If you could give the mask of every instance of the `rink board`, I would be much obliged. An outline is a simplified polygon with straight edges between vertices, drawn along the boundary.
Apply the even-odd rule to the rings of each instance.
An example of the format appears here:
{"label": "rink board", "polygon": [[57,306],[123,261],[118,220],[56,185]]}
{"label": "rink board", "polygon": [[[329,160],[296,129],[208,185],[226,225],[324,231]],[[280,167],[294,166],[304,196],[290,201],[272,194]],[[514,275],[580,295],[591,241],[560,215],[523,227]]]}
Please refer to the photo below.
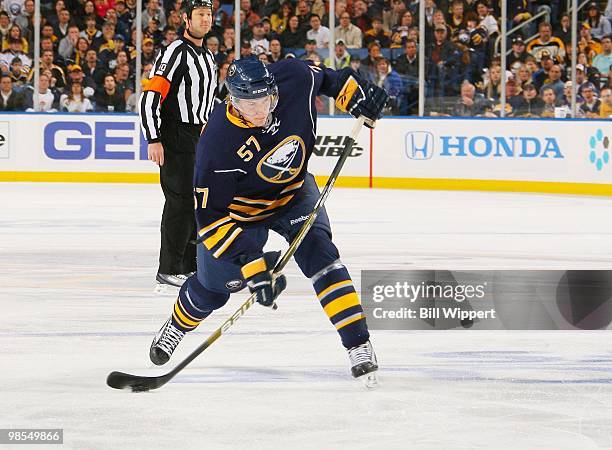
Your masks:
{"label": "rink board", "polygon": [[[608,120],[543,120],[420,118],[386,118],[379,122],[375,130],[363,128],[338,181],[338,186],[412,189],[505,191],[612,195],[612,123]],[[137,116],[129,114],[31,114],[0,114],[0,181],[122,182],[127,183],[156,183],[159,177],[157,166],[147,160],[146,143],[141,134]],[[318,122],[317,141],[314,154],[309,163],[309,169],[323,184],[333,167],[354,122],[351,118],[321,117]]]}

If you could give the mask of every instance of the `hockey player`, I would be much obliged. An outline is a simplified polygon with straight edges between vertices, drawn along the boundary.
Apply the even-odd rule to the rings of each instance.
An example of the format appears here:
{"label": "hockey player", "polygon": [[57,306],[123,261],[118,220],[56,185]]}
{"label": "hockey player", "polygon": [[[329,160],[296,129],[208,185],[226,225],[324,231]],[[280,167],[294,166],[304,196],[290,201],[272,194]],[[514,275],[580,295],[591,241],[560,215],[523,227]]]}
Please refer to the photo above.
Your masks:
{"label": "hockey player", "polygon": [[[370,126],[380,117],[388,97],[384,90],[360,78],[350,68],[335,71],[313,62],[289,59],[267,66],[255,58],[239,59],[229,66],[226,81],[230,99],[215,108],[197,146],[194,191],[199,240],[197,274],[190,277],[182,287],[170,317],[155,336],[150,349],[150,358],[157,366],[166,363],[182,338],[215,310],[225,305],[230,295],[246,286],[261,305],[270,306],[286,285],[285,276],[272,277],[271,272],[280,256],[280,252],[262,252],[270,229],[291,242],[303,223],[301,219],[311,213],[320,194],[313,177],[307,170],[307,162],[312,153],[316,137],[316,95],[324,95],[335,98],[337,108],[358,117],[363,115]],[[318,300],[339,334],[343,346],[347,349],[354,377],[373,378],[378,367],[361,304],[352,281],[332,240],[329,220],[323,208],[294,257],[302,272],[312,281]]]}

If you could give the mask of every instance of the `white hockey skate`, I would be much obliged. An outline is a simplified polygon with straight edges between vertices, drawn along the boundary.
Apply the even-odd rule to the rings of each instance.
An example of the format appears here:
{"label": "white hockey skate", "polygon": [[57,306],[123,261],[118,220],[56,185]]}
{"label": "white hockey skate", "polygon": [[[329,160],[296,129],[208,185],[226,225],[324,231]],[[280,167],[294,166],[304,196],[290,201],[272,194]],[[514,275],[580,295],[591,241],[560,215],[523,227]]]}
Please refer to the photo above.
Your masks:
{"label": "white hockey skate", "polygon": [[191,274],[165,274],[157,273],[156,278],[157,283],[155,287],[154,292],[158,294],[169,294],[176,295],[176,294],[180,288]]}
{"label": "white hockey skate", "polygon": [[351,372],[353,377],[362,381],[363,385],[368,389],[376,389],[379,385],[377,375],[378,365],[376,355],[369,340],[366,342],[358,346],[347,349],[351,365]]}
{"label": "white hockey skate", "polygon": [[156,365],[162,365],[168,362],[172,354],[182,339],[185,335],[185,333],[174,326],[170,317],[153,339],[150,349],[150,360]]}

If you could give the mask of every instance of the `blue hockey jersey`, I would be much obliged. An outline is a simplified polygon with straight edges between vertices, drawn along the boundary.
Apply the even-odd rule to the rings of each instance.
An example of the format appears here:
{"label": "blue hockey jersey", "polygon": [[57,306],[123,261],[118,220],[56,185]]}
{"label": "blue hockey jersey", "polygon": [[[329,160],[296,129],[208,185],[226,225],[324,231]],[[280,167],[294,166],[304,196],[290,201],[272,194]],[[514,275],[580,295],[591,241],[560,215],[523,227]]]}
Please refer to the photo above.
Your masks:
{"label": "blue hockey jersey", "polygon": [[194,178],[195,205],[199,239],[214,257],[237,262],[240,255],[258,252],[257,246],[244,230],[250,227],[269,223],[277,215],[290,205],[296,193],[303,185],[308,163],[316,138],[316,96],[321,94],[335,98],[343,86],[339,86],[339,72],[324,67],[315,63],[293,59],[287,59],[268,66],[278,85],[279,97],[271,122],[266,128],[256,127],[232,113],[229,101],[216,106],[211,115],[197,146],[196,163]]}

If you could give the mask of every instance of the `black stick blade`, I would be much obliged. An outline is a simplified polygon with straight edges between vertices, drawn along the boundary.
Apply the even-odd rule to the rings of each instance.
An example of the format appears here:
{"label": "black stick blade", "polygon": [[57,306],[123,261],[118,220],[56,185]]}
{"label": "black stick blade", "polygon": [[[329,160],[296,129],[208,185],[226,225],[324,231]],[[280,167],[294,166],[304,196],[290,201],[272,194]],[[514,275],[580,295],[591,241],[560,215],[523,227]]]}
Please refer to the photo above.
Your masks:
{"label": "black stick blade", "polygon": [[143,392],[155,389],[165,384],[164,376],[158,377],[147,377],[132,375],[117,371],[113,371],[108,376],[106,382],[109,387],[116,389],[130,389],[134,392]]}

